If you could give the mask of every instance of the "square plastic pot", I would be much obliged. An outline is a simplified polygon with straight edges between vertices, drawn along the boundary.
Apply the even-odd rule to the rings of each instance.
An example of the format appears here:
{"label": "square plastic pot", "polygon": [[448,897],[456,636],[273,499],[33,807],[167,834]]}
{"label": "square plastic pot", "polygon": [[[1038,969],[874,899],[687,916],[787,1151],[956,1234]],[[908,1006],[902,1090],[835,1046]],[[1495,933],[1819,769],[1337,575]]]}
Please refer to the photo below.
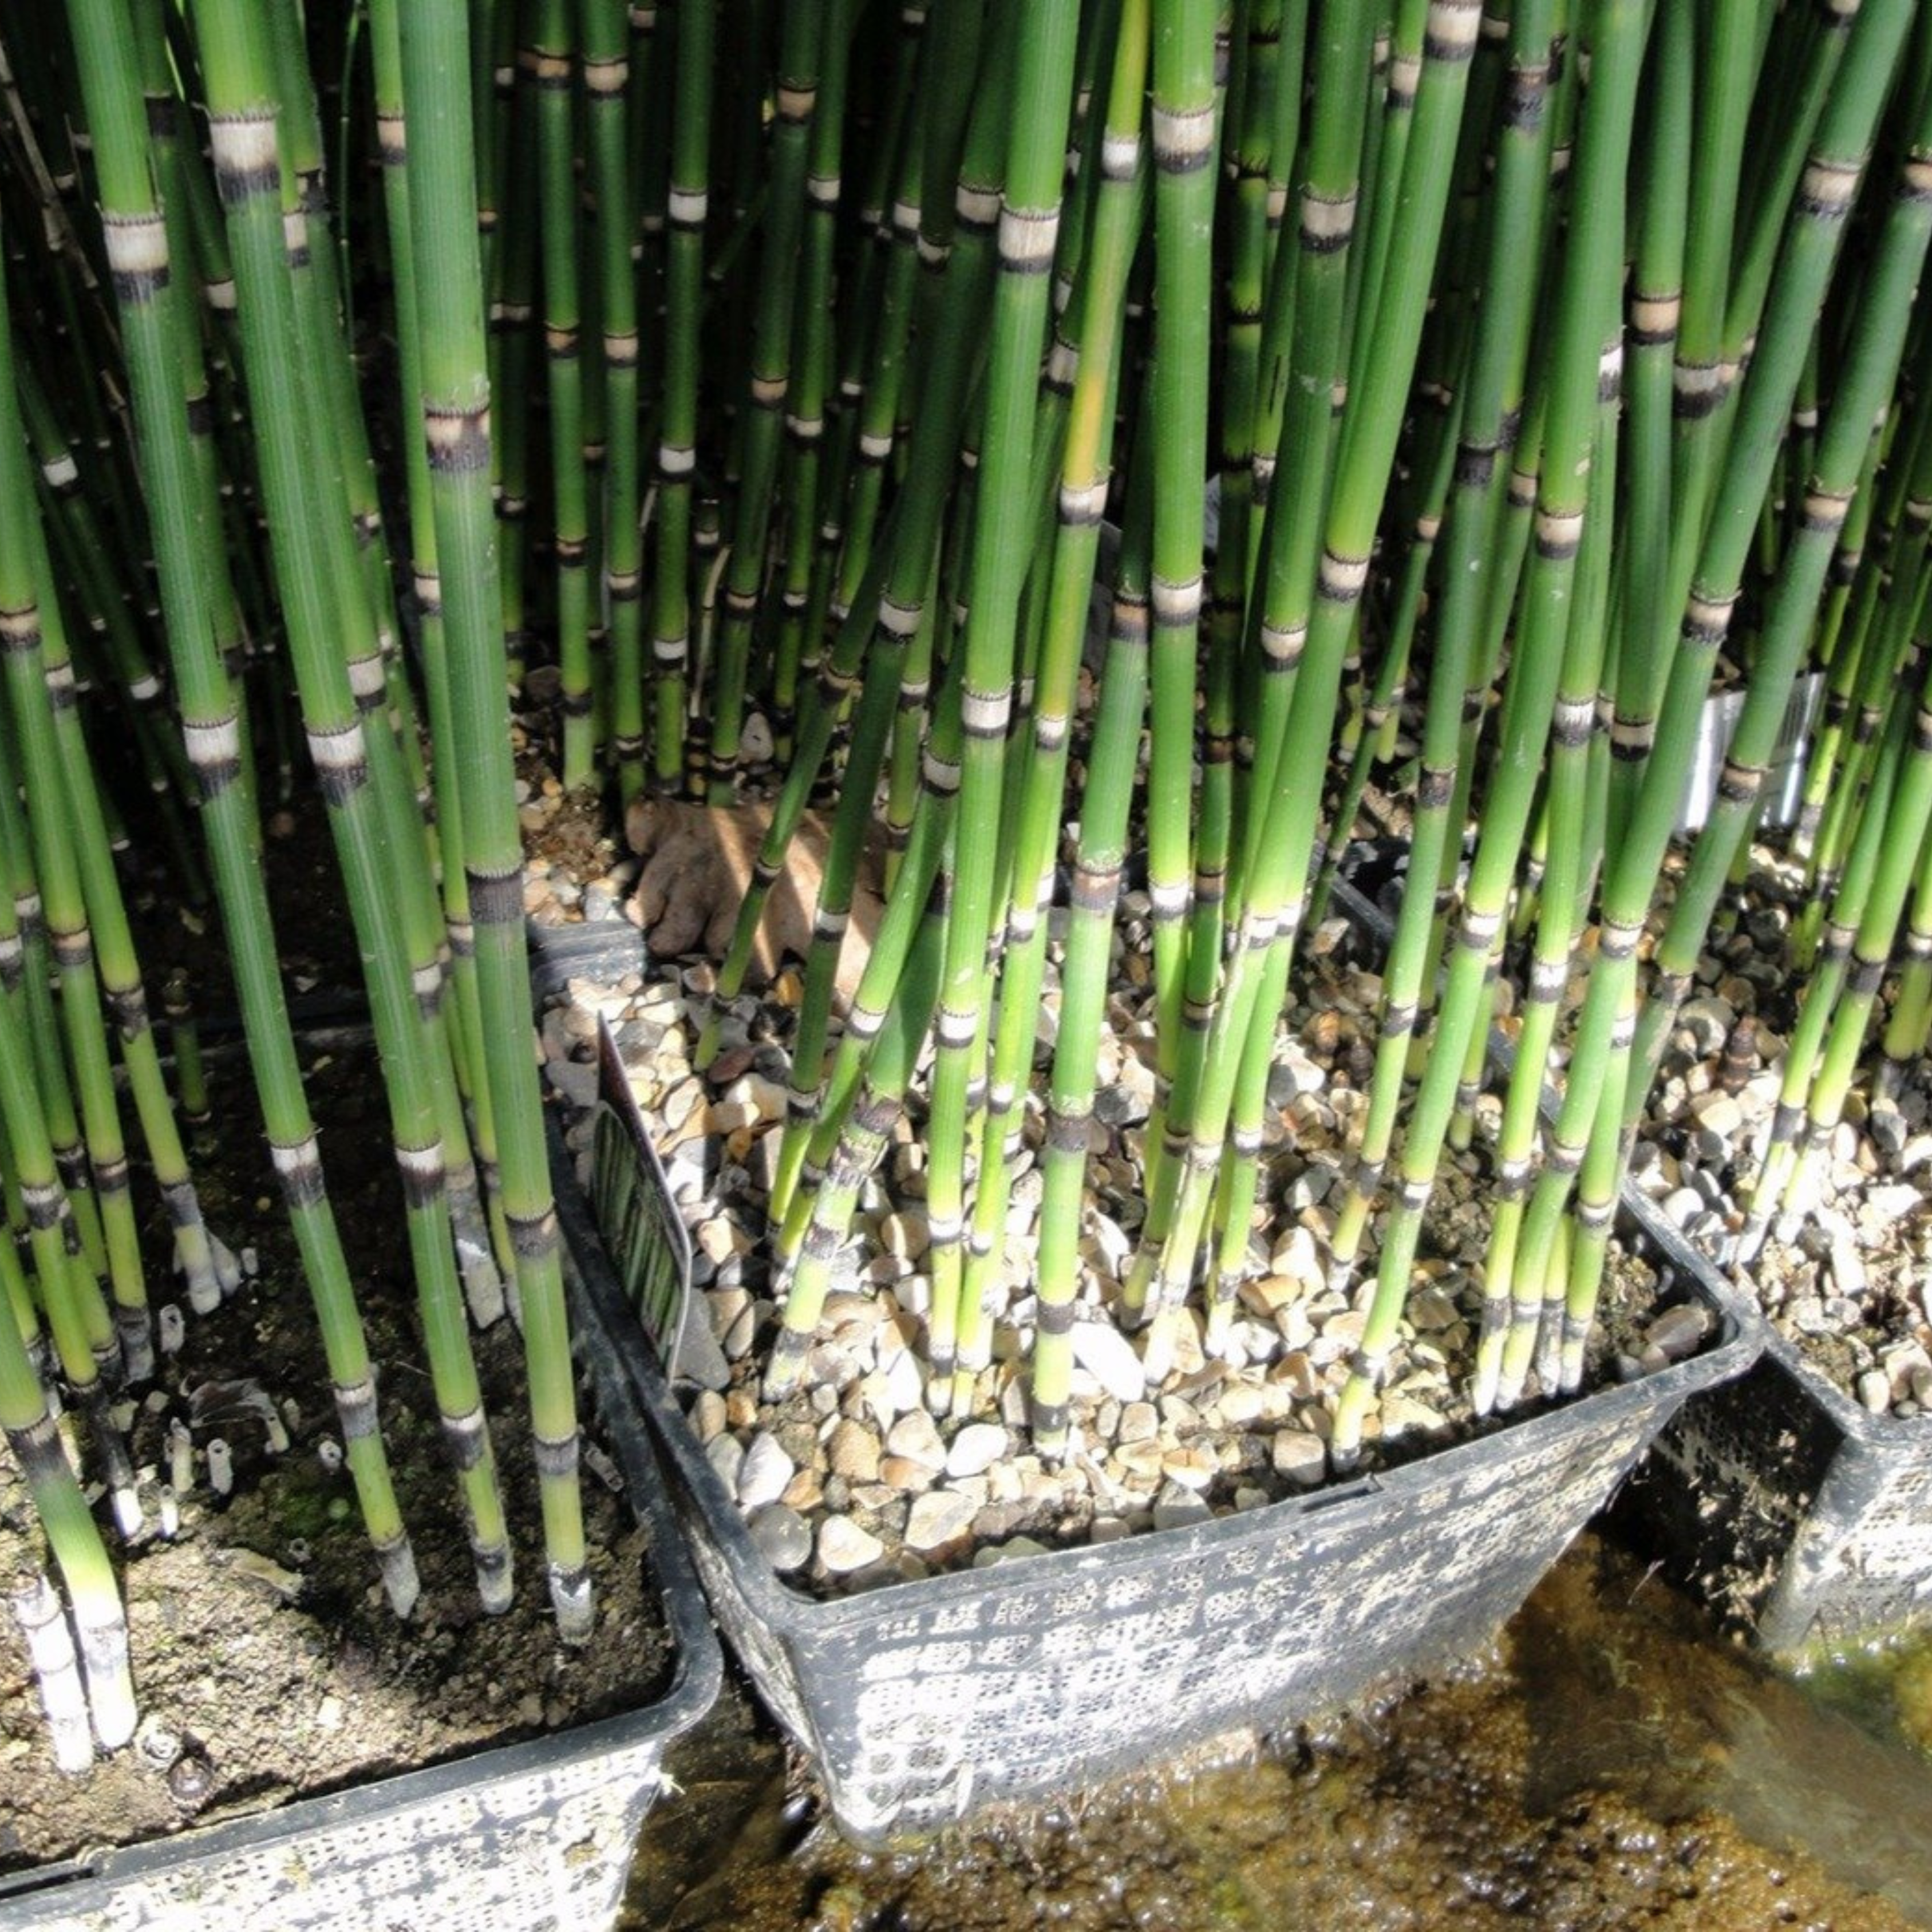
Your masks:
{"label": "square plastic pot", "polygon": [[1634,1534],[1658,1545],[1672,1574],[1744,1628],[1766,1651],[1790,1656],[1820,1646],[1883,1639],[1932,1620],[1932,1421],[1870,1413],[1837,1386],[1654,1209],[1658,1242],[1743,1328],[1762,1336],[1762,1354],[1745,1376],[1685,1405],[1660,1436],[1650,1462],[1626,1492],[1622,1510]]}
{"label": "square plastic pot", "polygon": [[[616,1919],[640,1826],[663,1785],[659,1766],[667,1746],[710,1710],[721,1683],[722,1658],[672,1512],[638,1395],[642,1337],[605,1276],[571,1282],[574,1333],[592,1382],[602,1436],[622,1473],[626,1497],[648,1532],[649,1556],[674,1648],[673,1677],[663,1696],[640,1710],[277,1809],[100,1856],[0,1879],[0,1925],[10,1932],[377,1932],[446,1924],[477,1932],[601,1932]],[[551,1161],[562,1206],[570,1212],[576,1185],[554,1132]]]}
{"label": "square plastic pot", "polygon": [[[1479,1654],[1688,1398],[1742,1371],[1757,1346],[1699,1278],[1682,1274],[1674,1289],[1713,1315],[1715,1342],[1698,1357],[1503,1426],[1415,1462],[1235,1516],[820,1601],[782,1582],[758,1550],[647,1348],[626,1350],[623,1364],[663,1447],[697,1565],[724,1632],[764,1699],[811,1762],[846,1834],[871,1847],[925,1837],[990,1802],[1055,1798],[1225,1736],[1268,1734],[1346,1703],[1372,1687]],[[538,980],[556,988],[575,974],[611,980],[644,964],[638,943],[581,932],[546,942]],[[565,1234],[583,1274],[607,1296],[620,1294],[580,1198],[564,1210]]]}
{"label": "square plastic pot", "polygon": [[813,1764],[843,1829],[868,1846],[928,1834],[988,1802],[1058,1796],[1232,1732],[1267,1734],[1344,1703],[1382,1682],[1479,1654],[1686,1399],[1742,1368],[1750,1346],[1726,1321],[1715,1348],[1638,1382],[1607,1388],[1414,1462],[1239,1515],[820,1602],[784,1585],[763,1557],[648,1354],[626,1357],[674,1472],[697,1564],[724,1631],[766,1702]]}

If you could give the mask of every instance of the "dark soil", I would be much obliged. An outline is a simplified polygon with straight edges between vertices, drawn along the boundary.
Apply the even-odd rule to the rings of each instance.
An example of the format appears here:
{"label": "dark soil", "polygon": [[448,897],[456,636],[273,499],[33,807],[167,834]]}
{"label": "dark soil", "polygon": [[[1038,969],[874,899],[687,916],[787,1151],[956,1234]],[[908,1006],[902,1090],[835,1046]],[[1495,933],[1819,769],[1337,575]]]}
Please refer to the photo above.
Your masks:
{"label": "dark soil", "polygon": [[[240,1051],[218,1056],[214,1076],[218,1144],[205,1136],[196,1171],[208,1222],[233,1244],[256,1247],[260,1272],[214,1315],[189,1318],[185,1347],[141,1399],[133,1441],[152,1532],[173,1418],[188,1426],[197,1454],[196,1483],[172,1541],[153,1534],[119,1555],[142,1727],[135,1745],[71,1780],[54,1773],[33,1685],[10,1624],[0,1652],[0,1872],[436,1762],[484,1744],[638,1706],[662,1688],[669,1662],[658,1602],[644,1570],[644,1538],[621,1498],[586,1468],[584,1497],[599,1617],[596,1639],[581,1652],[556,1644],[545,1587],[518,1336],[507,1319],[475,1340],[515,1545],[517,1602],[502,1618],[482,1617],[417,1330],[382,1086],[366,1042],[338,1034],[304,1052],[331,1190],[379,1366],[383,1426],[424,1588],[415,1616],[400,1624],[382,1600],[346,1475],[323,1459],[337,1426],[315,1322],[257,1128],[252,1090]],[[238,1382],[259,1388],[284,1412],[290,1444],[272,1454],[262,1420],[238,1402]],[[33,1534],[31,1505],[0,1471],[0,1541]],[[232,1447],[235,1486],[225,1502],[208,1486],[206,1450],[216,1436]],[[148,1252],[165,1252],[164,1231],[154,1226]]]}

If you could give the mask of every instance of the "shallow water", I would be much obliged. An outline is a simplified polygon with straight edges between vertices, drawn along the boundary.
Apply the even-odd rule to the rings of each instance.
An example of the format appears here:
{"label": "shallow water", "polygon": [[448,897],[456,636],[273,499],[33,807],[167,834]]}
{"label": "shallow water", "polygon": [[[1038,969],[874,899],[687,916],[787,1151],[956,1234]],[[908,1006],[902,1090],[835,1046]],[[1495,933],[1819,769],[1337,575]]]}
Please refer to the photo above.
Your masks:
{"label": "shallow water", "polygon": [[684,1794],[658,1807],[641,1842],[626,1926],[839,1932],[1011,1932],[1019,1927],[1320,1929],[1597,1931],[1638,1926],[1740,1932],[1782,1925],[1862,1932],[1932,1924],[1932,1762],[1908,1742],[1932,1670],[1932,1646],[1795,1683],[1775,1677],[1712,1634],[1705,1618],[1622,1552],[1585,1538],[1514,1619],[1487,1668],[1420,1687],[1400,1701],[1286,1739],[1263,1759],[1114,1788],[1084,1801],[956,1832],[917,1856],[868,1856],[848,1847],[799,1792],[777,1736],[740,1690],[670,1760]]}

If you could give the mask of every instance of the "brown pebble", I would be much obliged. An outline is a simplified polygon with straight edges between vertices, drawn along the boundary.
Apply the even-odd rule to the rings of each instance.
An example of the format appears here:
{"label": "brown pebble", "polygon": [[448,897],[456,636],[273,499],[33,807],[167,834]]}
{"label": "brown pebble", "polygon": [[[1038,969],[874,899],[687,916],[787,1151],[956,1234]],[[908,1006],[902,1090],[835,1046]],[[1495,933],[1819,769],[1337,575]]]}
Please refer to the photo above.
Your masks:
{"label": "brown pebble", "polygon": [[170,1792],[178,1803],[188,1809],[196,1808],[208,1797],[214,1784],[213,1772],[206,1759],[197,1753],[184,1753],[166,1773]]}
{"label": "brown pebble", "polygon": [[1742,1092],[1758,1066],[1758,1055],[1755,1036],[1755,1021],[1748,1014],[1740,1018],[1726,1037],[1718,1070],[1718,1083],[1721,1092],[1734,1097]]}
{"label": "brown pebble", "polygon": [[727,1049],[720,1052],[705,1075],[710,1084],[721,1088],[728,1085],[752,1066],[754,1057],[753,1049],[748,1046]]}
{"label": "brown pebble", "polygon": [[878,1477],[880,1450],[876,1437],[862,1424],[848,1419],[841,1420],[834,1428],[826,1443],[827,1459],[833,1474],[853,1481],[871,1481]]}

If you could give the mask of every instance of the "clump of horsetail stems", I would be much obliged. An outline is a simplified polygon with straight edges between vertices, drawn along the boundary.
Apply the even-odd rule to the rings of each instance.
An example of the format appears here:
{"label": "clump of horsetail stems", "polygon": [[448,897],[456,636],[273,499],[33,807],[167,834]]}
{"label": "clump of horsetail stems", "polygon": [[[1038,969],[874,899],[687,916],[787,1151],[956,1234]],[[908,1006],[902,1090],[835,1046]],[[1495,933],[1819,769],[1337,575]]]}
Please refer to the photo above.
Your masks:
{"label": "clump of horsetail stems", "polygon": [[403,96],[413,260],[397,268],[415,280],[421,335],[421,397],[406,399],[406,420],[425,442],[452,687],[452,739],[442,754],[456,761],[479,1013],[484,1051],[473,1072],[490,1087],[502,1208],[509,1233],[529,1365],[531,1421],[541,1483],[550,1587],[562,1635],[574,1642],[589,1636],[593,1618],[578,1488],[575,1396],[555,1215],[540,1116],[536,1069],[528,1046],[530,992],[522,917],[521,850],[513,786],[489,488],[488,382],[476,232],[472,105],[466,86],[468,20],[460,0],[400,9]]}
{"label": "clump of horsetail stems", "polygon": [[[103,1018],[119,1046],[192,1303],[211,1311],[232,1282],[225,1252],[202,1226],[146,1023],[112,854],[115,788],[97,782],[81,718],[110,702],[138,749],[165,863],[197,890],[204,862],[227,944],[265,1120],[322,1329],[351,1467],[393,1600],[415,1593],[369,1359],[304,1100],[261,878],[260,819],[300,716],[366,961],[430,1368],[491,1607],[508,1600],[507,1527],[472,1361],[464,1298],[480,1322],[508,1298],[527,1354],[550,1587],[563,1635],[592,1613],[576,1479],[578,1420],[532,1057],[509,690],[555,659],[557,774],[567,790],[723,804],[770,784],[769,828],[706,1018],[700,1066],[715,1060],[789,846],[814,797],[836,788],[830,846],[791,1035],[786,1116],[769,1202],[782,1318],[763,1375],[778,1398],[810,1373],[812,1343],[873,1168],[911,1120],[928,1210],[927,1400],[972,1414],[992,1388],[995,1321],[1033,1296],[1030,1412],[1034,1447],[1076,1448],[1071,1403],[1076,1324],[1102,1318],[1141,1332],[1158,1380],[1188,1329],[1210,1353],[1238,1347],[1234,1316],[1276,1193],[1269,1079],[1298,959],[1372,782],[1406,827],[1406,880],[1346,1184],[1324,1222],[1331,1288],[1355,1299],[1360,1351],[1323,1396],[1331,1462],[1349,1468],[1376,1412],[1444,1160],[1471,1144],[1494,1019],[1514,1036],[1493,1150],[1472,1404],[1479,1414],[1576,1391],[1634,1133],[1762,811],[1766,773],[1799,677],[1826,682],[1806,808],[1792,840],[1817,909],[1799,922],[1808,973],[1747,1242],[1801,1205],[1876,1019],[1881,1103],[1932,1028],[1932,325],[1916,292],[1932,226],[1932,22],[1910,0],[884,0],[758,9],[736,38],[714,1],[374,0],[357,36],[342,8],[68,0],[68,57],[9,24],[4,230],[11,302],[51,322],[7,376],[0,537],[8,784],[0,794],[0,1102],[27,1238],[0,1269],[8,1418],[84,1637],[103,1628],[104,1559],[86,1558],[40,1441],[57,1376],[123,1494],[108,1397],[144,1364],[145,1292]],[[1130,1258],[1106,1280],[1082,1240],[1123,884],[1144,854],[1153,1112]],[[1742,688],[1717,800],[1666,896],[1662,882],[1707,698]],[[869,839],[883,827],[883,917],[842,1013],[836,972]],[[1030,1144],[1043,1181],[1033,1274],[1016,1278],[1016,1167]],[[322,159],[372,136],[380,185],[332,206]],[[310,80],[308,50],[354,45],[346,92]],[[184,1010],[171,989],[181,1102],[200,1105]],[[102,558],[100,532],[124,520],[152,572]],[[95,374],[114,370],[134,430],[130,467]],[[50,1633],[44,1580],[14,1600]],[[1036,1018],[1057,986],[1058,1031],[1040,1050]],[[54,1704],[66,1694],[54,1634],[44,1644]]]}
{"label": "clump of horsetail stems", "polygon": [[[1088,793],[1068,814],[1112,872],[1112,673],[1142,674],[1121,635],[1150,596],[1154,709],[1145,794],[1162,1081],[1147,1139],[1147,1218],[1118,1312],[1148,1316],[1150,1366],[1198,1277],[1211,1227],[1221,1256],[1206,1331],[1212,1346],[1246,1261],[1259,1096],[1317,835],[1324,794],[1313,777],[1342,743],[1339,680],[1351,654],[1388,644],[1390,620],[1420,669],[1402,673],[1426,698],[1407,892],[1360,1166],[1335,1229],[1344,1286],[1370,1228],[1384,1165],[1393,1155],[1400,1193],[1378,1261],[1362,1351],[1335,1412],[1331,1450],[1348,1465],[1396,1330],[1432,1183],[1473,1066],[1479,1076],[1513,898],[1535,937],[1522,1050],[1505,1110],[1499,1226],[1487,1268],[1478,1409],[1576,1387],[1627,1144],[1655,1054],[1736,862],[1838,532],[1858,488],[1882,472],[1874,424],[1912,399],[1899,388],[1922,248],[1923,23],[1906,60],[1907,14],[1880,4],[1779,22],[1773,47],[1807,58],[1802,86],[1769,80],[1747,9],[1660,26],[1649,9],[1521,6],[1480,40],[1472,9],[1418,9],[1422,31],[1392,65],[1383,118],[1353,119],[1376,23],[1342,6],[1312,9],[1304,57],[1314,84],[1293,127],[1304,180],[1298,257],[1277,242],[1261,338],[1282,358],[1264,375],[1280,446],[1257,453],[1253,512],[1216,618],[1238,639],[1244,722],[1227,838],[1212,692],[1200,710],[1197,451],[1214,364],[1184,263],[1203,222],[1175,215],[1194,158],[1159,152],[1154,189],[1154,381],[1130,388],[1128,465],[1116,501],[1148,478],[1155,506],[1104,670]],[[984,783],[929,791],[954,817],[938,1004],[928,1196],[933,1222],[934,1406],[972,1402],[975,1366],[959,1342],[1011,1283],[1000,1283],[1004,1122],[1016,1070],[973,991],[990,960],[1024,1010],[1040,881],[1022,852],[1027,806],[995,812]],[[768,1379],[789,1384],[815,1327],[826,1270],[898,1102],[931,980],[862,985],[830,1085],[800,1066],[776,1212],[781,1260],[797,1259]],[[1064,1438],[1065,1357],[1088,1075],[1077,1074],[1097,1017],[1084,986],[1084,914],[1109,902],[1077,872],[1045,1164],[1036,1348],[1037,1446]],[[1718,812],[1700,837],[1654,987],[1636,982],[1636,940],[1654,898],[1727,614],[1748,562],[1766,616],[1732,666],[1747,682]],[[1031,676],[975,627],[1011,622],[998,589],[968,591],[934,706],[953,685],[989,739],[1031,715],[1049,752],[1057,728],[1043,645]],[[1851,346],[1822,401],[1802,518],[1767,554],[1741,548],[1770,502],[1779,433],[1820,320]],[[1439,275],[1422,244],[1449,182],[1490,174],[1473,219],[1486,266]],[[1428,430],[1460,440],[1453,465],[1424,460],[1403,410],[1419,350],[1452,358],[1453,408]],[[1897,808],[1893,880],[1862,944],[1864,993],[1874,995],[1921,842],[1912,794]],[[1579,950],[1600,927],[1563,1101],[1540,1164],[1539,1104]],[[1082,275],[1112,271],[1095,238],[1115,174],[1062,213],[1068,319],[1084,316]],[[1426,484],[1413,587],[1442,559],[1424,619],[1406,585],[1389,612],[1399,550],[1374,562],[1378,529]],[[1131,5],[1108,14],[1100,62],[1132,73],[1139,37],[1178,62],[1185,26]],[[1847,220],[1892,100],[1897,212]],[[1106,336],[1070,329],[1048,357],[1042,396],[1105,358]],[[776,874],[782,807],[719,997],[734,995],[764,883]],[[971,452],[976,554],[997,412],[960,432]],[[1126,154],[1139,128],[1081,122],[1079,160]],[[896,874],[886,934],[929,887],[920,872]],[[1054,548],[1036,537],[1036,588],[1064,592]],[[980,866],[989,863],[1011,911],[982,909]],[[1420,1035],[1423,1079],[1404,1130],[1405,1090]],[[952,1251],[970,1226],[967,1284],[954,1286]],[[1153,126],[1172,131],[1154,61]],[[1473,804],[1477,850],[1466,875],[1458,858]],[[1620,285],[1634,247],[1642,278],[1628,303]],[[1646,68],[1669,82],[1637,112]],[[1712,76],[1708,93],[1681,84],[1687,70]]]}

